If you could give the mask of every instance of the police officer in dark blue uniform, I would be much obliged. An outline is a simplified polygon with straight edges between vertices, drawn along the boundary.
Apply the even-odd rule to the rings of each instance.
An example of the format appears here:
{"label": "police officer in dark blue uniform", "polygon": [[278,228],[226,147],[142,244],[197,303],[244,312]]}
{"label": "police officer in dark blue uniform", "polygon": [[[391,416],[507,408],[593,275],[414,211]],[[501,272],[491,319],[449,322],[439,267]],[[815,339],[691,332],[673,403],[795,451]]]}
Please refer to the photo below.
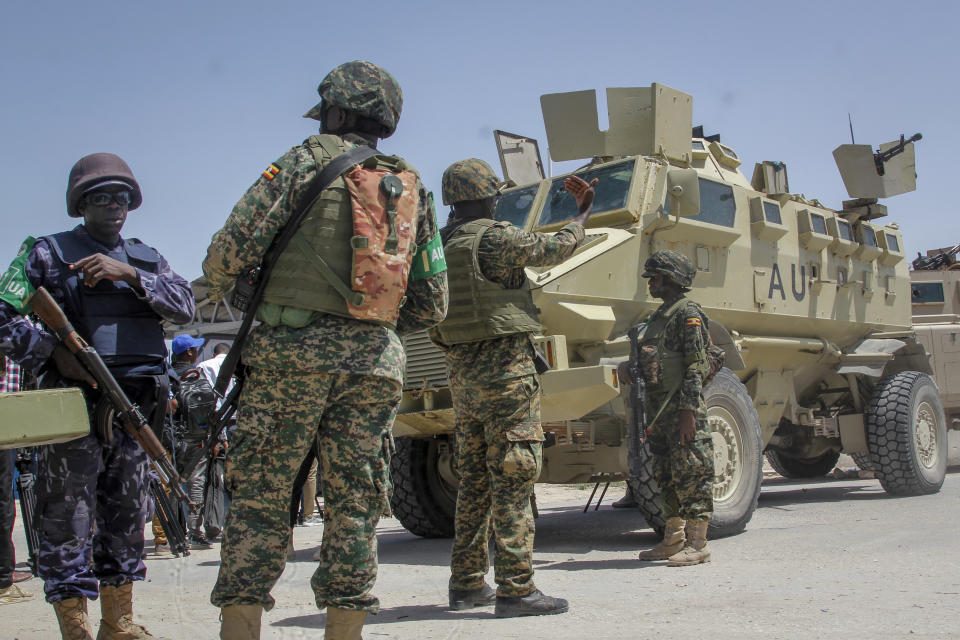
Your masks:
{"label": "police officer in dark blue uniform", "polygon": [[[8,295],[4,297],[0,295],[0,351],[32,373],[43,373],[44,386],[82,386],[95,428],[85,438],[42,447],[38,488],[39,568],[48,602],[54,606],[63,638],[93,640],[87,613],[87,599],[101,598],[102,616],[98,640],[154,637],[132,620],[132,583],[146,576],[142,556],[148,499],[148,455],[124,428],[111,428],[111,408],[95,387],[93,379],[53,334],[35,328],[21,315],[22,305]],[[151,246],[119,236],[129,211],[141,206],[141,190],[128,165],[115,154],[99,153],[81,158],[70,172],[66,204],[70,217],[83,217],[83,222],[70,231],[25,241],[18,275],[26,290],[44,286],[60,305],[80,335],[94,346],[128,395],[141,406],[145,415],[159,422],[167,400],[165,356],[162,322],[187,323],[194,313],[194,299],[187,281],[171,270],[165,259]]]}

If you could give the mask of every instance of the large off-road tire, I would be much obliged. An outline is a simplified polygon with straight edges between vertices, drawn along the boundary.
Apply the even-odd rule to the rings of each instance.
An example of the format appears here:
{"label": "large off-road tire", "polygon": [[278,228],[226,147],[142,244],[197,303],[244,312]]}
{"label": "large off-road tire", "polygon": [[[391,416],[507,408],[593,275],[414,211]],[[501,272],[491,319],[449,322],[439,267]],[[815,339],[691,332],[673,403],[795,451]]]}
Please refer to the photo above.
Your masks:
{"label": "large off-road tire", "polygon": [[391,471],[394,488],[391,500],[391,507],[394,515],[408,531],[422,537],[435,538],[452,537],[454,533],[454,522],[457,488],[452,470],[452,453],[444,439],[399,437],[395,439],[396,449],[391,462]]}
{"label": "large off-road tire", "polygon": [[786,478],[814,478],[826,475],[835,467],[840,455],[838,451],[825,453],[819,457],[806,459],[794,458],[780,452],[770,450],[765,453],[767,459],[776,472]]}
{"label": "large off-road tire", "polygon": [[890,494],[905,496],[938,493],[944,480],[947,460],[946,422],[942,404],[937,387],[929,375],[915,371],[905,371],[884,377],[877,385],[866,411],[866,431],[868,448],[874,469],[884,489]]}
{"label": "large off-road tire", "polygon": [[[759,418],[745,387],[733,372],[724,367],[704,391],[707,414],[707,422],[713,436],[715,470],[714,493],[714,512],[708,531],[709,538],[717,538],[742,532],[756,509],[762,479],[761,440]],[[659,487],[652,476],[652,463],[649,451],[645,446],[635,451],[631,445],[629,456],[631,474],[628,481],[642,513],[650,526],[661,536],[665,525]]]}
{"label": "large off-road tire", "polygon": [[858,469],[865,471],[876,471],[869,452],[858,452],[849,454],[856,465]]}

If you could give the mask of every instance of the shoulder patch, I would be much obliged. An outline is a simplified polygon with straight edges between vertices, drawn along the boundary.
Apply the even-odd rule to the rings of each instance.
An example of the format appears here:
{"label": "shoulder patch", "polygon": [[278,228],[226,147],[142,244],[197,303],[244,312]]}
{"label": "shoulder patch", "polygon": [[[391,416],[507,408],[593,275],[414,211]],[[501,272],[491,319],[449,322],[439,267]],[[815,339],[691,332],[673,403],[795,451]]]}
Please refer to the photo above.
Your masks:
{"label": "shoulder patch", "polygon": [[690,317],[686,319],[686,326],[702,326],[701,318],[697,317]]}
{"label": "shoulder patch", "polygon": [[281,167],[274,163],[272,163],[263,171],[262,176],[268,180],[272,180],[278,175],[281,170]]}

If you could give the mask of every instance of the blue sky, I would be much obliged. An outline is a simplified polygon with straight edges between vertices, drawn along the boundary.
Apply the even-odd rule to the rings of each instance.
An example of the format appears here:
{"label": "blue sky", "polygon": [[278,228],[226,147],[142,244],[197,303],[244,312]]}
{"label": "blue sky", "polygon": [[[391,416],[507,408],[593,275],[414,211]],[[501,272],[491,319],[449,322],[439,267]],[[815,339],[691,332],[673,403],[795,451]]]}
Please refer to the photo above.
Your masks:
{"label": "blue sky", "polygon": [[538,138],[545,153],[546,142],[538,103],[541,93],[662,83],[694,95],[694,122],[716,133],[741,156],[748,179],[757,160],[786,161],[792,190],[837,209],[847,197],[830,152],[849,140],[847,113],[852,113],[856,142],[874,145],[920,131],[925,138],[917,145],[918,191],[886,200],[890,220],[900,223],[908,252],[960,242],[956,185],[958,54],[954,42],[960,9],[946,2],[684,2],[481,2],[334,3],[289,1],[127,2],[90,1],[81,3],[6,0],[0,25],[0,76],[4,89],[0,107],[0,182],[4,195],[0,262],[7,263],[23,238],[71,228],[63,200],[69,168],[84,154],[108,150],[126,159],[143,187],[144,205],[130,215],[124,233],[154,245],[188,280],[197,277],[210,238],[247,187],[271,161],[316,131],[314,122],[300,117],[318,100],[316,85],[331,68],[350,59],[370,59],[396,75],[406,97],[398,130],[380,149],[404,156],[419,169],[427,187],[438,193],[443,168],[460,158],[481,157],[500,170],[491,130],[498,128]]}

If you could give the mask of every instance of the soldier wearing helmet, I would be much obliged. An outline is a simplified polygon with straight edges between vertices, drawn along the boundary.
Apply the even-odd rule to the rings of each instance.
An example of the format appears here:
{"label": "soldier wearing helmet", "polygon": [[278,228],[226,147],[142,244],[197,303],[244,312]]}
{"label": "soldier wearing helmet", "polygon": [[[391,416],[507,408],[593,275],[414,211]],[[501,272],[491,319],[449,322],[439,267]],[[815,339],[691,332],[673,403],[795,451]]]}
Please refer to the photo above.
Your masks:
{"label": "soldier wearing helmet", "polygon": [[[153,247],[120,235],[128,214],[143,202],[140,187],[127,163],[115,154],[97,153],[80,158],[69,174],[66,196],[67,215],[83,221],[72,230],[26,240],[0,286],[0,351],[34,375],[43,372],[43,387],[82,386],[91,415],[102,415],[108,401],[100,396],[92,377],[48,329],[38,329],[24,317],[26,297],[41,285],[49,291],[80,335],[96,349],[115,378],[148,418],[165,411],[166,350],[161,322],[186,323],[193,317],[194,299],[189,285]],[[42,514],[38,566],[48,602],[54,606],[63,638],[92,638],[87,606],[88,600],[100,598],[102,614],[98,638],[154,638],[132,620],[132,584],[145,578],[143,533],[148,509],[148,457],[137,441],[124,428],[102,428],[80,439],[40,447],[36,513]]]}
{"label": "soldier wearing helmet", "polygon": [[647,278],[651,296],[664,300],[661,306],[651,315],[638,339],[639,365],[646,389],[644,407],[647,424],[649,446],[654,460],[654,476],[662,492],[666,523],[664,539],[654,548],[640,553],[640,560],[668,560],[669,566],[686,566],[710,561],[710,553],[706,546],[707,527],[713,511],[712,493],[714,472],[712,439],[706,424],[705,406],[702,394],[703,381],[708,374],[709,320],[698,305],[682,295],[690,289],[696,271],[687,256],[675,251],[657,251],[645,262],[642,277]]}
{"label": "soldier wearing helmet", "polygon": [[[534,529],[530,501],[541,466],[543,433],[540,424],[539,400],[540,388],[532,339],[542,328],[527,285],[524,267],[554,265],[569,257],[584,238],[584,226],[592,210],[594,187],[576,176],[566,179],[565,186],[577,202],[580,214],[556,234],[532,233],[494,219],[500,181],[486,162],[475,158],[454,163],[442,174],[443,203],[453,206],[447,226],[441,231],[450,274],[450,308],[446,319],[431,332],[431,338],[444,351],[456,415],[457,463],[460,476],[449,587],[449,607],[457,610],[494,604],[497,617],[555,614],[567,611],[568,601],[544,595],[534,584],[532,560]],[[489,568],[488,544],[491,534],[496,539],[495,568],[496,592],[483,579]]]}
{"label": "soldier wearing helmet", "polygon": [[[435,326],[447,312],[447,280],[432,200],[412,167],[401,158],[376,152],[377,141],[392,134],[401,115],[402,93],[392,74],[367,61],[352,61],[334,68],[319,85],[320,103],[304,115],[320,121],[321,130],[271,163],[235,206],[222,229],[215,234],[203,265],[213,300],[223,297],[243,272],[260,263],[274,239],[292,217],[307,206],[308,213],[277,260],[255,313],[260,324],[252,329],[242,353],[247,379],[241,393],[237,427],[226,464],[226,482],[232,493],[230,516],[224,534],[219,575],[210,600],[222,610],[221,637],[239,640],[259,637],[261,613],[275,604],[270,592],[283,570],[290,529],[286,510],[296,473],[316,436],[320,452],[326,521],[318,566],[311,583],[318,607],[326,609],[327,638],[358,638],[367,612],[378,612],[378,599],[371,593],[377,572],[375,528],[381,515],[389,515],[390,428],[400,401],[405,356],[399,334]],[[345,153],[349,162],[321,191],[320,172]],[[369,152],[366,159],[353,161],[357,150]]]}

